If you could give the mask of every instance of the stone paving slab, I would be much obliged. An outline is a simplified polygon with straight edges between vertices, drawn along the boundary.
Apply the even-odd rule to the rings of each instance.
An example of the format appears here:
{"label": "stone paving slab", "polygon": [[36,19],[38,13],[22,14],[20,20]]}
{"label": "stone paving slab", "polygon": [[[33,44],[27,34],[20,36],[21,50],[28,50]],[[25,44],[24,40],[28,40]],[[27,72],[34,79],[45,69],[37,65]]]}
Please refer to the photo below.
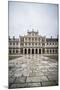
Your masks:
{"label": "stone paving slab", "polygon": [[16,83],[18,84],[13,83],[11,86],[11,87],[8,88],[24,88],[28,86],[28,84],[26,83],[18,83],[20,84]]}
{"label": "stone paving slab", "polygon": [[41,87],[41,83],[37,82],[36,84],[36,82],[34,83],[30,82],[32,83],[28,83],[27,86],[30,87]]}
{"label": "stone paving slab", "polygon": [[48,78],[45,76],[41,76],[40,74],[40,77],[27,77],[26,83],[27,82],[39,82],[44,81],[48,81]]}
{"label": "stone paving slab", "polygon": [[57,81],[44,81],[46,82],[42,82],[42,86],[53,86],[58,85]]}
{"label": "stone paving slab", "polygon": [[9,60],[9,88],[13,88],[26,87],[30,87],[41,86],[45,86],[58,85],[58,64],[57,60],[54,60],[49,58],[42,55],[21,55],[23,56],[12,60]]}
{"label": "stone paving slab", "polygon": [[16,79],[14,83],[19,83],[17,84],[21,83],[25,83],[26,81],[26,77],[22,77],[24,76],[20,77],[16,77]]}

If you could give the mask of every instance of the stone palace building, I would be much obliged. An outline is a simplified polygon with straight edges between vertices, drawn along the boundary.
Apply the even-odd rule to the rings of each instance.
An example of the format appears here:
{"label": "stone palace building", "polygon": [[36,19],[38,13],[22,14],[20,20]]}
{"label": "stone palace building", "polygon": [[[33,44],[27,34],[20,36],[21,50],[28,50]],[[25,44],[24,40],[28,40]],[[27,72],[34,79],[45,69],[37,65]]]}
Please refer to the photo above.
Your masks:
{"label": "stone palace building", "polygon": [[15,38],[13,35],[13,38],[10,38],[9,36],[9,55],[12,54],[58,54],[58,38],[51,38],[53,37],[50,38],[46,38],[46,36],[42,36],[38,34],[38,31],[35,31],[31,30],[33,31],[29,31],[28,30],[27,35],[21,36],[18,37],[20,38]]}

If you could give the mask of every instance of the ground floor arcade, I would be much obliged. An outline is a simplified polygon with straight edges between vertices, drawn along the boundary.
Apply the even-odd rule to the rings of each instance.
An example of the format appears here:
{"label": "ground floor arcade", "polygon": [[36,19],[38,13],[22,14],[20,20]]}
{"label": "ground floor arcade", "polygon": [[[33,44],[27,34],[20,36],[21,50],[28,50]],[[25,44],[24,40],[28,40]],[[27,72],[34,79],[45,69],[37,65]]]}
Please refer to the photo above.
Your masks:
{"label": "ground floor arcade", "polygon": [[57,54],[58,53],[58,49],[54,48],[56,49],[52,49],[40,48],[21,48],[20,51],[21,54]]}

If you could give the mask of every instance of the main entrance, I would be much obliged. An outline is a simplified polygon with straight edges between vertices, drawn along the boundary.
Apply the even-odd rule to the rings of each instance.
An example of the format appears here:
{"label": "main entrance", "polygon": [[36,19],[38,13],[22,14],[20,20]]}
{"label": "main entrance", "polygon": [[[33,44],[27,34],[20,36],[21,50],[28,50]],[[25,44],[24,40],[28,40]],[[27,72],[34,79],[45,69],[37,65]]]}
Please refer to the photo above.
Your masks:
{"label": "main entrance", "polygon": [[[21,54],[41,54],[41,49],[33,48],[24,48],[26,49],[21,48]],[[43,52],[44,54],[44,49]],[[23,52],[23,50],[24,50],[24,51]]]}

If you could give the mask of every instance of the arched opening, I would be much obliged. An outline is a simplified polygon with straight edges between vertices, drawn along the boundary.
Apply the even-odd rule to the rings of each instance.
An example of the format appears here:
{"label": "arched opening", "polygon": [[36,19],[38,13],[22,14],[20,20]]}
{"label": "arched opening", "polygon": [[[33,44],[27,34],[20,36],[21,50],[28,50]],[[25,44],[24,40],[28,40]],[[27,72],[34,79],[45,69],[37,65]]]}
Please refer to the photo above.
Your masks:
{"label": "arched opening", "polygon": [[36,50],[36,55],[37,53],[37,48]]}
{"label": "arched opening", "polygon": [[32,49],[32,54],[34,54],[34,49]]}
{"label": "arched opening", "polygon": [[41,54],[41,49],[39,49],[39,54]]}
{"label": "arched opening", "polygon": [[28,54],[30,54],[30,49],[28,49]]}
{"label": "arched opening", "polygon": [[21,54],[23,54],[23,48],[21,48]]}
{"label": "arched opening", "polygon": [[25,54],[27,54],[27,49],[25,49]]}

